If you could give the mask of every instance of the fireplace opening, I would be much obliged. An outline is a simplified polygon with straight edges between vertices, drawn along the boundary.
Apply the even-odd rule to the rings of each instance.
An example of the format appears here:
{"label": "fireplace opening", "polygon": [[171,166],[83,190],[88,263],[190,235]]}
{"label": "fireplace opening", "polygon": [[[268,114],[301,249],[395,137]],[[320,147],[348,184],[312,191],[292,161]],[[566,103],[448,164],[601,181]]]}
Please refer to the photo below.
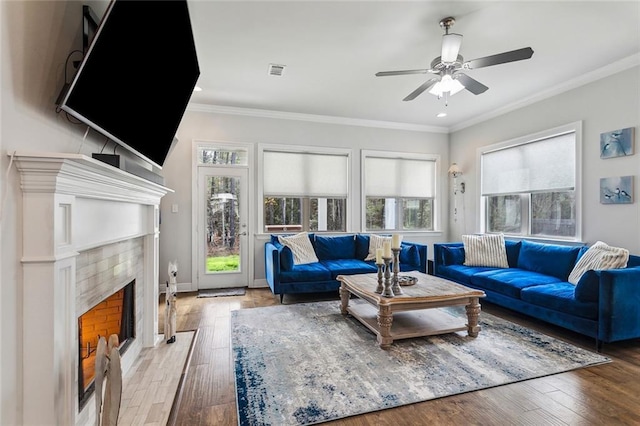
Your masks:
{"label": "fireplace opening", "polygon": [[98,341],[101,336],[108,340],[110,334],[117,334],[120,342],[119,351],[122,356],[130,345],[135,337],[135,279],[121,289],[81,315],[78,319],[78,347],[79,363],[78,386],[79,403],[80,409],[84,406],[94,391],[95,385],[94,381],[95,375],[95,358]]}

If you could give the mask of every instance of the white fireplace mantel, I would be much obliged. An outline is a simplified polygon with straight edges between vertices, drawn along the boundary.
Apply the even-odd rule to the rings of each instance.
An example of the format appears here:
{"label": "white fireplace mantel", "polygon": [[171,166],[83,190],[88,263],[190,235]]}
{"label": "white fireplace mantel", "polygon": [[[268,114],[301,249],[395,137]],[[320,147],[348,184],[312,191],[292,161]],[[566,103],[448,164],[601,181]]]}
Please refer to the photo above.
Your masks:
{"label": "white fireplace mantel", "polygon": [[76,257],[82,251],[129,239],[142,237],[144,241],[144,281],[141,286],[144,293],[143,320],[143,335],[136,351],[127,351],[128,361],[123,361],[130,365],[142,346],[148,347],[157,344],[158,292],[159,203],[161,199],[170,189],[128,173],[83,155],[75,154],[16,152],[13,157],[21,178],[22,200],[23,248],[22,256],[23,276],[23,422],[27,425],[61,424],[75,425],[79,414],[76,385],[78,360],[77,319],[75,296],[76,284]]}

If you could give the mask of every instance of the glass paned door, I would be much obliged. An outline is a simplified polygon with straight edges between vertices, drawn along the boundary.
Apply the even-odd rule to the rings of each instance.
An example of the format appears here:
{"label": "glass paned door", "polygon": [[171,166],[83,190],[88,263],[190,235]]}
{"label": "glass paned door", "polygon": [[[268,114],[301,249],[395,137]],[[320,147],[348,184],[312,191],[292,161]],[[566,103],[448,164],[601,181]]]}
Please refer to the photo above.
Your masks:
{"label": "glass paned door", "polygon": [[199,217],[198,230],[199,247],[198,264],[198,289],[248,286],[247,260],[247,170],[226,168],[207,167],[199,169],[199,185],[198,190],[199,200],[198,213]]}

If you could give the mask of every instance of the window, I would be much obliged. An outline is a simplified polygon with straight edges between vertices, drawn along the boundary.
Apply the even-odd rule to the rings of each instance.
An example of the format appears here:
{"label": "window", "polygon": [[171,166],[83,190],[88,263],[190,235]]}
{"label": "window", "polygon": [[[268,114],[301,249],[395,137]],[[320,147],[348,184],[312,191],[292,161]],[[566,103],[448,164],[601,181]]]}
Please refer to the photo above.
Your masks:
{"label": "window", "polygon": [[437,157],[418,154],[404,154],[399,158],[397,153],[385,152],[363,151],[364,227],[366,231],[387,230],[407,231],[411,230],[430,231],[434,229],[434,211],[436,164]]}
{"label": "window", "polygon": [[296,151],[291,148],[278,148],[266,147],[262,151],[263,167],[263,215],[264,231],[268,233],[284,231],[347,231],[347,211],[349,164],[349,153],[344,150],[322,150],[318,147],[318,152]]}
{"label": "window", "polygon": [[483,149],[480,155],[482,202],[484,206],[484,229],[488,232],[500,232],[513,235],[547,237],[563,239],[579,239],[579,213],[577,209],[577,166],[579,159],[579,122],[530,137]]}
{"label": "window", "polygon": [[222,147],[218,147],[210,144],[206,146],[200,144],[197,148],[197,159],[198,165],[236,165],[247,166],[248,162],[248,153],[247,149],[229,149]]}

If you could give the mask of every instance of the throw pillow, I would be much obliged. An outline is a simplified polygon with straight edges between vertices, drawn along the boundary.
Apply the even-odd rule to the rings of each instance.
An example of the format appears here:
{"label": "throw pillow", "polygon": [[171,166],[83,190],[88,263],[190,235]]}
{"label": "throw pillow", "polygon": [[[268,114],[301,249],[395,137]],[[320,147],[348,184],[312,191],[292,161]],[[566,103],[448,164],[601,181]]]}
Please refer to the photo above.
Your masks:
{"label": "throw pillow", "polygon": [[464,247],[460,246],[442,246],[441,250],[443,255],[443,266],[456,265],[463,265],[465,260],[465,256]]}
{"label": "throw pillow", "polygon": [[629,252],[627,249],[610,246],[600,240],[591,246],[580,258],[569,275],[568,281],[573,284],[577,284],[584,273],[589,270],[602,270],[622,268],[626,268],[629,257]]}
{"label": "throw pillow", "polygon": [[417,246],[409,244],[401,243],[401,250],[399,254],[399,260],[401,264],[409,265],[415,267],[420,267],[420,255]]}
{"label": "throw pillow", "polygon": [[286,237],[282,236],[278,237],[279,242],[290,249],[293,255],[293,259],[294,265],[313,263],[318,262],[318,259],[316,255],[307,231],[295,235]]}
{"label": "throw pillow", "polygon": [[507,257],[505,243],[503,234],[484,234],[482,235],[463,235],[462,237],[465,254],[464,266],[475,266],[509,268]]}
{"label": "throw pillow", "polygon": [[385,237],[373,234],[371,234],[369,240],[369,249],[367,257],[363,260],[368,261],[376,261],[376,249],[381,248],[382,250],[384,241],[387,241],[391,242],[391,237]]}

